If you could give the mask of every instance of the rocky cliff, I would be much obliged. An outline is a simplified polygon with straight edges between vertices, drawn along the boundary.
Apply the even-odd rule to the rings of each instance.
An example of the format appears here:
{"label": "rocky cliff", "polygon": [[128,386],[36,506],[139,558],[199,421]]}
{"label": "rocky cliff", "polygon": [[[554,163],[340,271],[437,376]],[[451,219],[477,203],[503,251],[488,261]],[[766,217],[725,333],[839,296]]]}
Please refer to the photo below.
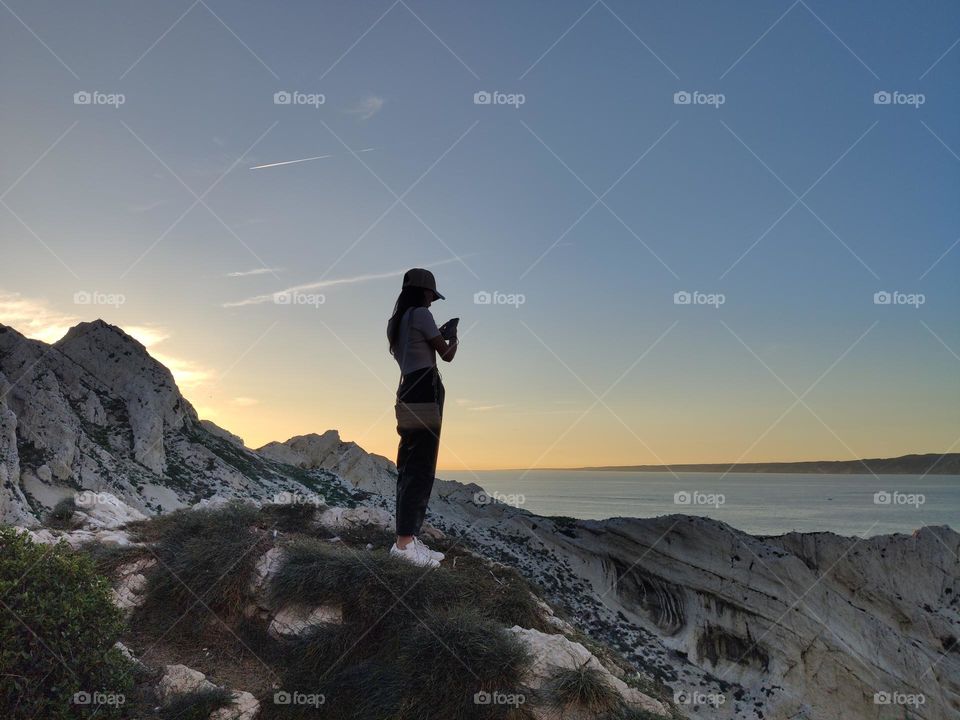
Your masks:
{"label": "rocky cliff", "polygon": [[35,525],[58,501],[80,490],[111,492],[130,505],[147,512],[159,512],[188,505],[210,496],[269,498],[281,492],[349,498],[350,485],[318,464],[305,469],[277,462],[243,447],[238,438],[198,419],[196,411],[180,393],[169,370],[150,356],[143,345],[116,327],[99,320],[74,326],[62,340],[50,345],[25,337],[12,328],[0,326],[0,521]]}
{"label": "rocky cliff", "polygon": [[[548,601],[591,637],[617,648],[645,678],[670,686],[678,710],[687,716],[752,720],[879,720],[887,717],[960,720],[960,535],[946,527],[923,528],[911,535],[891,535],[862,539],[824,533],[755,537],[713,520],[682,515],[590,521],[543,517],[493,501],[478,486],[438,481],[428,520],[456,545],[515,568],[540,587]],[[30,340],[0,325],[0,521],[34,526],[57,501],[83,490],[111,492],[133,507],[150,514],[212,498],[240,497],[268,501],[282,493],[320,494],[329,507],[369,507],[388,527],[396,469],[390,461],[341,440],[336,432],[300,436],[253,451],[228,432],[199,420],[165,368],[120,329],[98,322],[80,324],[54,346]]]}

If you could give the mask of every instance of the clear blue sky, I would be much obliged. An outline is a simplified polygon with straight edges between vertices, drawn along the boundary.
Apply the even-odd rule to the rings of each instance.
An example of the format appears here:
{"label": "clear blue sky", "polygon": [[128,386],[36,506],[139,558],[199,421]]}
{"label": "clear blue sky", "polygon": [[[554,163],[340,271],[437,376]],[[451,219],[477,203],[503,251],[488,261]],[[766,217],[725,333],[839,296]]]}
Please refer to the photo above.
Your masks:
{"label": "clear blue sky", "polygon": [[[448,300],[433,307],[438,321],[460,315],[464,347],[445,375],[450,404],[440,465],[479,467],[612,463],[839,458],[948,450],[960,436],[960,203],[959,6],[955,3],[844,2],[637,3],[633,2],[294,2],[36,3],[8,0],[0,27],[0,194],[11,186],[0,207],[0,320],[47,340],[73,321],[98,317],[137,330],[174,369],[200,412],[257,444],[334,426],[372,451],[394,453],[390,403],[397,369],[385,351],[383,328],[405,267],[432,264]],[[244,301],[291,287],[354,280],[303,291],[325,295],[322,307]],[[522,293],[524,305],[477,305],[474,292]],[[723,294],[722,306],[674,304],[678,291]],[[923,294],[923,306],[874,304],[879,291]],[[520,106],[474,104],[478,91],[524,94]],[[323,105],[276,105],[278,91],[324,94]],[[123,105],[76,105],[78,91],[123,94]],[[723,105],[675,104],[674,94],[723,94]],[[120,305],[77,305],[77,292],[122,295]],[[876,92],[920,94],[923,104],[875,104]],[[251,166],[324,155],[332,157],[258,170]]]}

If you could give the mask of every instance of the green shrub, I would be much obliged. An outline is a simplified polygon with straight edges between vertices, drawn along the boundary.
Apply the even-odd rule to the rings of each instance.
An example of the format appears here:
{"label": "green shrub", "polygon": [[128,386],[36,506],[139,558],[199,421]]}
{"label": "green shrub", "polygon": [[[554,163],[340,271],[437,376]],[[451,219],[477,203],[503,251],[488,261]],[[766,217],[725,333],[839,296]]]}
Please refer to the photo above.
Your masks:
{"label": "green shrub", "polygon": [[229,621],[239,617],[245,603],[247,585],[255,563],[270,543],[267,534],[252,527],[256,519],[258,509],[239,503],[232,503],[221,508],[178,511],[145,523],[138,523],[134,531],[138,539],[151,540],[158,563],[149,573],[147,601],[137,612],[136,621],[168,629],[171,621],[182,616],[196,628],[217,620]]}
{"label": "green shrub", "polygon": [[111,695],[116,700],[129,691],[128,662],[113,647],[123,626],[122,612],[111,603],[110,587],[104,578],[96,574],[91,558],[71,551],[64,543],[54,546],[39,545],[11,528],[0,528],[0,716],[6,719],[31,718],[59,719],[83,717],[96,711],[97,717],[117,717],[123,712],[116,704],[84,705],[80,693]]}
{"label": "green shrub", "polygon": [[73,518],[77,508],[76,503],[73,497],[68,497],[59,501],[48,513],[46,519],[46,524],[50,527],[55,529],[68,530],[73,529],[75,525]]}
{"label": "green shrub", "polygon": [[[500,626],[469,610],[458,608],[448,612],[430,613],[404,627],[383,623],[373,626],[357,623],[320,627],[291,648],[290,656],[298,660],[291,664],[283,686],[288,692],[317,693],[324,695],[323,716],[332,720],[415,717],[419,720],[432,720],[528,717],[527,713],[514,707],[477,704],[474,696],[480,692],[523,693],[519,684],[528,669],[530,657],[523,643]],[[296,708],[278,708],[265,702],[265,718],[298,717]],[[308,718],[312,710],[302,707],[301,714]]]}
{"label": "green shrub", "polygon": [[459,556],[455,570],[444,567],[430,571],[390,557],[387,552],[359,550],[333,543],[308,539],[296,541],[287,546],[283,563],[272,580],[271,591],[276,603],[342,604],[350,619],[373,624],[386,614],[388,622],[408,622],[417,619],[423,612],[462,606],[475,609],[480,616],[509,626],[516,625],[546,630],[535,599],[526,583],[518,573],[510,568],[493,567],[473,556]]}
{"label": "green shrub", "polygon": [[573,707],[598,714],[607,713],[622,714],[624,704],[621,695],[610,683],[605,673],[598,668],[584,663],[574,668],[562,668],[555,671],[548,686],[561,708]]}

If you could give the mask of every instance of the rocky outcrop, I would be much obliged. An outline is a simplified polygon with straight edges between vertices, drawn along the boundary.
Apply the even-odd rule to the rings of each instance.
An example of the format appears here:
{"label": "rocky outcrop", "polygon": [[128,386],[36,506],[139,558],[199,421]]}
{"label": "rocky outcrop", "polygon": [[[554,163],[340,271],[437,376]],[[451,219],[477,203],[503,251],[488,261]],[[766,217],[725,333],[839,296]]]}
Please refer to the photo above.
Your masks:
{"label": "rocky outcrop", "polygon": [[396,465],[384,457],[368,453],[354,443],[342,441],[337,430],[329,430],[321,435],[315,433],[294,437],[284,442],[272,442],[258,449],[256,453],[276,461],[307,469],[326,469],[351,482],[356,488],[386,496],[394,494],[396,482]]}
{"label": "rocky outcrop", "polygon": [[[204,674],[181,664],[166,665],[157,689],[158,694],[163,704],[168,704],[179,696],[198,692],[215,690],[219,687],[208,680]],[[210,716],[210,720],[252,720],[259,714],[259,703],[250,693],[243,691],[233,691],[232,700],[227,706],[213,712]]]}
{"label": "rocky outcrop", "polygon": [[679,515],[647,519],[614,518],[599,522],[543,518],[477,495],[479,487],[439,482],[431,508],[431,522],[483,554],[515,566],[546,590],[551,604],[565,609],[581,630],[618,648],[645,673],[673,688],[682,711],[698,718],[707,709],[711,718],[833,720],[837,717],[876,720],[885,698],[923,698],[923,704],[907,708],[915,719],[952,720],[960,719],[960,599],[960,535],[948,528],[924,528],[912,536],[892,535],[864,539],[825,534],[792,534],[770,538],[754,537],[711,519]]}
{"label": "rocky outcrop", "polygon": [[[669,711],[662,703],[634,688],[629,687],[624,681],[615,675],[595,656],[581,644],[572,640],[561,634],[551,634],[515,626],[509,630],[524,643],[532,657],[530,677],[526,678],[526,684],[536,691],[546,689],[557,670],[571,670],[586,667],[597,671],[601,679],[616,692],[627,706],[660,716],[669,717]],[[545,703],[545,706],[534,707],[533,712],[539,720],[587,719],[588,715],[578,714],[575,708],[557,708]]]}
{"label": "rocky outcrop", "polygon": [[[152,513],[179,508],[211,496],[270,499],[280,493],[321,494],[343,502],[353,487],[319,465],[312,468],[293,467],[267,458],[243,447],[239,438],[199,420],[193,408],[180,393],[169,370],[151,357],[143,346],[120,329],[98,320],[73,327],[64,338],[52,345],[28,339],[13,329],[0,324],[0,521],[21,525],[38,524],[46,510],[78,491],[110,492],[141,512]],[[341,467],[363,467],[360,449],[345,447]],[[328,455],[323,464],[338,465],[335,453]]]}

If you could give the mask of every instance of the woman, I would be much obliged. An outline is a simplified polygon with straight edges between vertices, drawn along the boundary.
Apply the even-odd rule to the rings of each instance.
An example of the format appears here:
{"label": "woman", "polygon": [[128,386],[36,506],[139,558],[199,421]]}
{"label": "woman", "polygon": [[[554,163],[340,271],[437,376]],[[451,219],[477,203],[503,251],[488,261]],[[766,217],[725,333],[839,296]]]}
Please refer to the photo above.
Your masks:
{"label": "woman", "polygon": [[434,275],[426,269],[414,268],[404,274],[402,288],[387,326],[387,334],[390,351],[400,366],[401,378],[397,394],[398,432],[400,436],[397,461],[398,475],[396,499],[396,541],[390,550],[391,555],[425,567],[437,567],[444,556],[423,544],[417,536],[424,520],[435,477],[444,392],[436,361],[437,354],[446,362],[452,361],[457,351],[456,321],[452,320],[438,328],[429,309],[433,301],[445,298],[437,290]]}

